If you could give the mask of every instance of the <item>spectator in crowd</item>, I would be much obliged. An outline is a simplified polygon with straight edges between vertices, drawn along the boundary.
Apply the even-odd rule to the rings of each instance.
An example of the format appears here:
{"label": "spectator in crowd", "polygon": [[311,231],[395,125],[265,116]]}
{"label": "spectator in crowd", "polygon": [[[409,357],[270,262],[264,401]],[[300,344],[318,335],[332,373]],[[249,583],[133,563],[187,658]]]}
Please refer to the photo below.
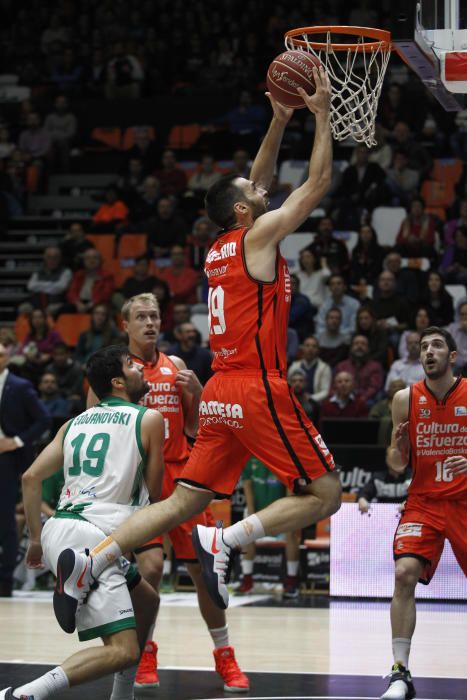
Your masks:
{"label": "spectator in crowd", "polygon": [[71,414],[71,409],[70,402],[60,394],[56,378],[54,374],[50,372],[44,372],[40,378],[38,387],[39,391],[39,396],[47,411],[51,417],[60,417],[64,420],[69,418]]}
{"label": "spectator in crowd", "polygon": [[398,121],[395,125],[391,135],[391,143],[394,151],[403,149],[407,154],[408,158],[408,166],[419,173],[422,181],[429,172],[431,167],[432,161],[431,157],[424,147],[418,143],[411,133],[409,125],[403,121]]}
{"label": "spectator in crowd", "polygon": [[[130,194],[127,194],[127,201],[130,206],[130,223],[129,230],[145,230],[150,224],[153,219],[157,218],[158,214],[158,207],[160,196],[160,184],[158,179],[153,176],[147,176],[143,182],[141,191],[134,191]],[[138,159],[131,159],[130,163],[133,162],[142,162]]]}
{"label": "spectator in crowd", "polygon": [[57,342],[53,348],[52,357],[52,361],[46,366],[45,371],[51,373],[55,376],[58,388],[62,396],[79,406],[83,399],[83,390],[84,374],[79,364],[73,360],[69,347],[63,342]]}
{"label": "spectator in crowd", "polygon": [[419,183],[419,175],[418,171],[409,167],[409,162],[408,155],[405,149],[401,148],[395,150],[392,166],[387,172],[386,184],[391,194],[391,206],[399,206],[406,207],[412,197],[416,195],[417,190]]}
{"label": "spectator in crowd", "polygon": [[12,328],[5,326],[0,326],[0,343],[3,347],[7,354],[10,362],[13,357],[17,356],[20,351],[21,346],[18,342],[14,331]]}
{"label": "spectator in crowd", "polygon": [[457,310],[458,316],[458,320],[451,323],[447,329],[451,334],[456,342],[457,346],[457,356],[454,368],[455,372],[463,376],[467,376],[467,301],[461,301],[458,305]]}
{"label": "spectator in crowd", "polygon": [[248,180],[251,166],[251,162],[250,155],[246,149],[240,148],[234,152],[232,157],[233,165],[231,172],[231,174],[235,174],[239,177],[246,177]]}
{"label": "spectator in crowd", "polygon": [[420,334],[415,331],[411,331],[406,335],[407,356],[406,358],[395,360],[390,367],[386,380],[385,386],[385,390],[388,391],[390,383],[397,379],[401,379],[407,387],[425,378],[424,371],[420,359]]}
{"label": "spectator in crowd", "polygon": [[8,127],[2,125],[0,128],[0,160],[8,159],[12,154],[16,147],[15,143],[12,141],[10,131]]}
{"label": "spectator in crowd", "polygon": [[320,220],[315,237],[309,248],[320,262],[323,268],[327,267],[333,274],[339,274],[346,277],[350,269],[349,254],[346,244],[333,236],[334,225],[331,217],[325,216]]}
{"label": "spectator in crowd", "polygon": [[81,223],[77,222],[72,222],[60,245],[63,259],[63,264],[67,267],[75,271],[83,266],[83,254],[89,249],[94,248],[93,242],[87,239],[84,229]]}
{"label": "spectator in crowd", "polygon": [[201,199],[203,198],[209,188],[220,179],[221,173],[215,169],[215,164],[214,157],[210,154],[205,154],[202,157],[196,170],[188,180],[188,189],[196,196]]}
{"label": "spectator in crowd", "polygon": [[446,250],[450,246],[455,243],[455,234],[458,228],[467,228],[467,197],[461,199],[459,203],[459,217],[449,220],[446,224],[444,230],[444,247]]}
{"label": "spectator in crowd", "polygon": [[350,335],[355,331],[356,314],[359,307],[359,302],[352,297],[346,294],[346,284],[343,276],[340,274],[333,273],[328,280],[328,285],[330,294],[321,306],[318,314],[316,318],[316,327],[318,335],[324,331],[326,314],[330,308],[340,308],[342,315],[341,332],[345,335]]}
{"label": "spectator in crowd", "polygon": [[320,418],[362,418],[368,416],[368,408],[365,400],[355,395],[354,388],[354,378],[349,372],[341,371],[336,373],[334,381],[334,392],[329,398],[322,402],[320,409]]}
{"label": "spectator in crowd", "polygon": [[452,297],[445,288],[441,274],[435,270],[430,270],[428,274],[426,291],[421,297],[420,301],[427,309],[432,325],[444,327],[453,321],[454,315],[454,306]]}
{"label": "spectator in crowd", "polygon": [[387,334],[386,330],[378,325],[378,321],[374,312],[370,306],[363,306],[358,309],[356,319],[356,328],[355,332],[368,338],[370,355],[370,359],[376,360],[386,367],[388,359],[387,355],[388,345]]}
{"label": "spectator in crowd", "polygon": [[308,297],[301,293],[300,288],[300,283],[298,277],[294,274],[290,274],[291,292],[291,302],[289,318],[289,327],[295,330],[301,340],[314,329],[314,316],[316,312],[316,308],[311,304]]}
{"label": "spectator in crowd", "polygon": [[405,388],[405,383],[400,379],[396,379],[390,382],[387,391],[387,398],[381,399],[371,406],[369,413],[369,419],[376,419],[380,421],[378,431],[378,445],[386,447],[390,445],[393,426],[392,421],[392,401],[395,394],[398,391]]}
{"label": "spectator in crowd", "polygon": [[227,131],[235,137],[235,143],[240,143],[247,148],[252,148],[256,146],[258,138],[265,132],[266,114],[264,107],[253,102],[252,94],[247,90],[242,90],[235,107],[217,121],[225,125]]}
{"label": "spectator in crowd", "polygon": [[69,34],[69,30],[61,22],[61,17],[57,14],[53,14],[50,18],[48,25],[41,34],[41,49],[44,54],[48,54],[54,44],[58,43],[60,44],[64,44],[68,43],[70,37]]}
{"label": "spectator in crowd", "polygon": [[116,187],[111,186],[106,189],[104,196],[104,202],[95,213],[92,218],[92,230],[104,232],[113,232],[127,223],[129,212],[128,208],[121,198],[120,200]]}
{"label": "spectator in crowd", "polygon": [[72,273],[70,269],[63,266],[62,261],[62,254],[60,248],[53,246],[48,246],[44,252],[42,266],[35,272],[30,277],[27,284],[27,289],[32,295],[30,302],[33,307],[39,307],[44,309],[52,316],[57,317],[66,301],[66,292],[70,284],[72,277]]}
{"label": "spectator in crowd", "polygon": [[102,48],[96,47],[92,52],[90,57],[87,63],[85,75],[83,80],[87,95],[94,97],[99,97],[102,95],[104,82],[106,77],[106,64],[104,52]]}
{"label": "spectator in crowd", "polygon": [[203,216],[196,219],[193,225],[192,230],[186,241],[189,246],[192,267],[196,270],[203,270],[205,258],[210,247],[216,236],[216,228],[207,216]]}
{"label": "spectator in crowd", "polygon": [[52,141],[49,133],[41,124],[40,115],[36,112],[31,112],[28,117],[27,122],[27,128],[21,131],[18,144],[21,152],[26,156],[28,160],[41,161],[48,159],[51,151]]}
{"label": "spectator in crowd", "polygon": [[150,260],[146,254],[136,257],[133,275],[127,278],[122,286],[121,291],[120,298],[121,303],[117,304],[117,306],[121,306],[123,301],[139,294],[151,292],[158,278],[150,273]]}
{"label": "spectator in crowd", "polygon": [[144,72],[140,61],[133,55],[127,53],[123,42],[116,42],[113,47],[112,56],[106,67],[106,75],[105,94],[107,99],[137,99],[140,95],[141,89],[141,85],[144,79]]}
{"label": "spectator in crowd", "polygon": [[449,284],[460,284],[467,285],[467,225],[457,227],[454,233],[454,242],[447,246],[439,268],[445,282]]}
{"label": "spectator in crowd", "polygon": [[211,354],[209,350],[200,346],[198,342],[198,334],[196,328],[190,321],[179,325],[175,329],[175,336],[177,339],[177,343],[171,347],[168,354],[175,355],[183,360],[189,369],[195,373],[203,386],[212,375],[211,364]]}
{"label": "spectator in crowd", "polygon": [[312,305],[317,309],[321,306],[325,299],[327,294],[327,289],[326,282],[330,275],[330,272],[327,267],[322,267],[321,261],[310,248],[305,248],[300,251],[298,260],[299,270],[294,270],[294,274],[299,280],[301,293],[307,296]]}
{"label": "spectator in crowd", "polygon": [[355,163],[348,166],[343,172],[340,185],[335,194],[337,209],[336,217],[338,226],[344,229],[356,229],[361,221],[363,216],[372,211],[375,207],[384,203],[387,198],[387,193],[385,185],[386,174],[378,164],[369,161],[370,150],[363,144],[358,144],[355,148]]}
{"label": "spectator in crowd", "polygon": [[132,159],[136,158],[142,160],[144,173],[152,172],[154,170],[155,164],[158,158],[158,150],[154,140],[151,135],[148,129],[138,129],[134,131],[134,144],[131,149],[127,152],[127,158]]}
{"label": "spectator in crowd", "polygon": [[306,390],[314,401],[319,403],[327,397],[330,391],[332,374],[331,369],[324,361],[319,358],[320,348],[318,341],[314,336],[310,335],[304,339],[301,347],[302,353],[302,359],[296,361],[291,364],[289,371],[291,373],[298,368],[305,372],[306,376]]}
{"label": "spectator in crowd", "polygon": [[296,359],[299,349],[300,344],[300,340],[297,333],[295,329],[291,328],[287,328],[287,337],[286,354],[287,364],[291,363]]}
{"label": "spectator in crowd", "polygon": [[332,367],[332,368],[341,361],[347,358],[350,344],[350,337],[341,333],[342,313],[340,309],[332,306],[326,314],[325,321],[325,330],[318,336],[318,340],[320,347],[320,355],[321,359]]}
{"label": "spectator in crowd", "polygon": [[77,270],[74,274],[68,291],[67,298],[72,310],[81,313],[89,313],[92,308],[97,304],[106,304],[110,303],[114,287],[114,280],[113,276],[103,270],[101,255],[96,249],[90,248],[83,253],[83,269]]}
{"label": "spectator in crowd", "polygon": [[59,333],[49,326],[45,311],[41,309],[35,309],[29,315],[29,331],[21,347],[20,352],[24,356],[25,360],[21,370],[22,374],[36,385],[39,377],[50,360],[56,343],[63,342]]}
{"label": "spectator in crowd", "polygon": [[92,309],[90,324],[90,329],[81,333],[75,351],[75,360],[84,368],[90,356],[98,350],[109,345],[116,344],[123,341],[123,334],[116,327],[111,317],[110,311],[108,306],[104,304],[98,303]]}
{"label": "spectator in crowd", "polygon": [[376,163],[386,172],[390,167],[392,162],[392,149],[387,141],[386,132],[381,123],[377,121],[375,125],[375,134],[376,146],[372,147],[370,151],[369,162]]}
{"label": "spectator in crowd", "polygon": [[427,257],[431,259],[436,255],[434,250],[435,240],[435,223],[433,217],[429,214],[425,212],[425,201],[420,197],[414,197],[409,205],[407,217],[403,220],[396,238],[396,244],[398,252],[404,257]]}
{"label": "spectator in crowd", "polygon": [[169,198],[165,197],[161,197],[157,206],[157,214],[155,218],[151,220],[148,229],[148,247],[152,249],[155,257],[167,257],[172,246],[177,245],[184,246],[187,232],[187,225],[184,219],[175,209],[173,201]]}
{"label": "spectator in crowd", "polygon": [[272,178],[268,191],[268,209],[269,211],[280,208],[291,192],[291,186],[287,183],[280,183],[277,173]]}
{"label": "spectator in crowd", "polygon": [[295,397],[307,416],[316,424],[319,416],[319,404],[315,401],[307,390],[307,375],[304,369],[295,366],[295,369],[291,366],[287,375],[287,380],[293,392]]}
{"label": "spectator in crowd", "polygon": [[174,304],[171,298],[169,286],[166,281],[156,277],[156,282],[151,291],[155,295],[159,305],[161,317],[161,326],[167,330],[172,330],[174,326],[173,316]]}
{"label": "spectator in crowd", "polygon": [[371,507],[371,503],[398,503],[403,504],[407,498],[409,488],[412,476],[410,466],[401,472],[395,471],[390,465],[388,456],[390,447],[388,446],[386,452],[386,470],[372,473],[368,482],[359,490],[357,499],[359,510],[362,514],[367,513]]}
{"label": "spectator in crowd", "polygon": [[174,329],[183,324],[191,322],[191,307],[187,304],[181,303],[179,304],[173,304],[173,309],[172,322],[173,328],[162,333],[161,337],[168,346],[173,345],[177,342],[177,337],[175,336]]}
{"label": "spectator in crowd", "polygon": [[179,196],[187,189],[187,179],[185,171],[178,166],[174,151],[170,149],[166,149],[163,153],[161,159],[161,167],[154,172],[154,176],[159,180],[161,196],[165,197]]}
{"label": "spectator in crowd", "polygon": [[419,268],[402,267],[402,258],[400,254],[393,250],[386,255],[383,262],[383,269],[392,273],[395,278],[397,295],[405,299],[411,304],[416,303],[420,296],[426,285],[426,273]]}
{"label": "spectator in crowd", "polygon": [[8,369],[9,356],[4,346],[0,344],[0,466],[1,478],[0,501],[0,597],[12,597],[13,575],[16,564],[18,544],[15,511],[21,476],[33,460],[33,444],[50,425],[50,417],[30,382],[11,373]]}
{"label": "spectator in crowd", "polygon": [[[130,209],[130,220],[134,220],[133,212],[136,203],[139,197],[144,195],[145,190],[144,185],[147,178],[145,172],[143,160],[137,157],[133,157],[128,160],[126,165],[124,174],[118,179],[117,185],[124,201]],[[159,195],[159,188],[156,178],[157,191],[156,202]]]}
{"label": "spectator in crowd", "polygon": [[378,320],[378,325],[388,333],[388,338],[394,348],[397,348],[400,335],[403,331],[407,329],[411,312],[411,307],[403,296],[399,296],[396,290],[396,280],[392,272],[385,270],[378,276],[377,285],[373,295],[372,308]]}
{"label": "spectator in crowd", "polygon": [[406,359],[408,356],[407,342],[406,341],[408,334],[414,330],[420,334],[423,331],[432,324],[428,309],[425,307],[420,306],[416,312],[413,327],[403,332],[400,338],[398,349],[398,355],[400,359]]}
{"label": "spectator in crowd", "polygon": [[54,111],[48,114],[44,123],[44,129],[49,133],[52,143],[52,152],[55,168],[65,173],[70,171],[70,153],[77,131],[77,121],[76,117],[70,110],[67,97],[63,95],[56,96],[54,104]]}
{"label": "spectator in crowd", "polygon": [[78,88],[82,81],[83,69],[79,57],[77,57],[73,47],[68,46],[62,52],[56,65],[52,70],[49,78],[52,84],[60,91],[67,94],[71,94]]}
{"label": "spectator in crowd", "polygon": [[158,274],[160,278],[167,282],[169,286],[172,298],[175,303],[193,304],[197,302],[197,291],[199,283],[199,273],[187,265],[185,251],[183,247],[178,245],[173,245],[170,250],[170,265],[161,269]]}
{"label": "spectator in crowd", "polygon": [[382,270],[382,266],[385,253],[384,249],[378,242],[376,232],[369,224],[365,223],[360,226],[358,234],[358,240],[356,246],[352,249],[350,272],[350,285],[373,285]]}
{"label": "spectator in crowd", "polygon": [[370,354],[368,338],[362,335],[354,335],[351,342],[349,355],[349,359],[343,361],[338,364],[335,369],[335,376],[342,371],[348,372],[354,377],[355,395],[362,399],[370,406],[378,399],[383,388],[384,376],[384,372],[381,363],[370,359]]}

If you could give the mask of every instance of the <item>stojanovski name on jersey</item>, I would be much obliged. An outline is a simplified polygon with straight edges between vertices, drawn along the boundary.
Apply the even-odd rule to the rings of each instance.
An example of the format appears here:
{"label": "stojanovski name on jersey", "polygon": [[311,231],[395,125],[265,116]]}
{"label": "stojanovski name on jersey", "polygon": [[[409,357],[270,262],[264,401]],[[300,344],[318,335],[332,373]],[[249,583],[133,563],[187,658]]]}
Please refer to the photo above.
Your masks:
{"label": "stojanovski name on jersey", "polygon": [[87,424],[108,424],[112,423],[114,424],[129,425],[131,417],[131,413],[116,411],[110,412],[101,412],[85,413],[74,419],[73,423],[74,425]]}

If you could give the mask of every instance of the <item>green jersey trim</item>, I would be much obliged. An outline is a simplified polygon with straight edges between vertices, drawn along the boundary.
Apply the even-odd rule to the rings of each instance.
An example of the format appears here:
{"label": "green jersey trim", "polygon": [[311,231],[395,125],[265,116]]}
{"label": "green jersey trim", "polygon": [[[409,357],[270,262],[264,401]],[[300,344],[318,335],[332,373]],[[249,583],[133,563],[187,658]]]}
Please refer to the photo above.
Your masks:
{"label": "green jersey trim", "polygon": [[137,407],[140,409],[137,417],[135,427],[135,431],[136,439],[141,458],[145,466],[147,457],[146,452],[143,447],[142,438],[141,427],[143,416],[147,409],[144,407]]}
{"label": "green jersey trim", "polygon": [[77,513],[70,511],[56,510],[53,516],[54,518],[71,519],[75,519],[87,522],[87,520],[78,513]]}
{"label": "green jersey trim", "polygon": [[88,641],[99,637],[108,636],[127,629],[136,629],[136,624],[135,617],[132,616],[127,618],[109,623],[85,630],[78,631],[78,636],[80,641]]}
{"label": "green jersey trim", "polygon": [[63,438],[62,441],[62,446],[64,445],[65,439],[71,427],[74,420],[74,418],[72,418],[69,422],[64,432]]}

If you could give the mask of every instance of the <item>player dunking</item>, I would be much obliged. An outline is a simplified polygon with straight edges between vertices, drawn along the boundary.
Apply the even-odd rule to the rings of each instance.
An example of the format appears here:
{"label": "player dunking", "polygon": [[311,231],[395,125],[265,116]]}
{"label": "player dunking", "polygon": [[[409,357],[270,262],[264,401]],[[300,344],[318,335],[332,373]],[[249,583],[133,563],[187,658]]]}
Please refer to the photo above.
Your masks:
{"label": "player dunking", "polygon": [[[135,405],[148,389],[141,369],[134,364],[124,346],[110,346],[94,354],[88,361],[87,373],[90,384],[99,399],[99,404],[66,423],[23,476],[23,492],[25,512],[30,534],[27,562],[33,569],[41,565],[42,556],[52,572],[56,570],[56,562],[64,545],[82,547],[101,540],[103,535],[148,501],[148,492],[154,499],[160,495],[163,467],[163,421],[159,412]],[[41,677],[17,687],[0,690],[0,699],[31,698],[42,700],[56,695],[65,689],[115,672],[111,700],[134,700],[133,687],[137,664],[156,610],[156,596],[150,586],[126,560],[116,561],[107,569],[89,603],[82,608],[76,620],[80,641],[102,637],[104,644],[80,651]],[[56,512],[42,528],[41,515],[42,481],[63,467],[65,480]],[[69,625],[61,625],[68,633],[75,630],[75,618],[69,618]],[[59,575],[58,586],[64,584]],[[135,630],[137,624],[139,641]]]}
{"label": "player dunking", "polygon": [[416,621],[415,588],[418,581],[428,585],[435,572],[443,550],[445,539],[449,540],[457,560],[463,571],[467,576],[467,433],[467,379],[453,377],[453,367],[456,357],[456,343],[445,329],[430,327],[421,332],[420,357],[426,375],[426,379],[396,393],[392,403],[393,431],[389,458],[394,469],[401,473],[409,462],[414,473],[406,505],[394,537],[395,588],[391,606],[392,642],[394,660],[389,685],[381,700],[409,700],[415,697],[415,691],[408,665],[410,647]]}
{"label": "player dunking", "polygon": [[[150,388],[141,401],[145,406],[156,408],[162,413],[165,425],[164,459],[165,467],[161,498],[169,497],[175,488],[175,479],[181,475],[189,455],[189,447],[187,436],[195,438],[198,428],[199,399],[203,388],[196,376],[179,357],[166,355],[158,351],[157,346],[161,324],[158,302],[153,294],[141,294],[130,299],[122,307],[124,327],[128,335],[130,352],[134,363],[141,368]],[[215,645],[214,654],[216,669],[223,679],[225,691],[236,692],[246,691],[250,688],[248,679],[241,671],[236,661],[234,650],[229,643],[229,635],[224,611],[218,609],[208,595],[193,546],[191,534],[195,524],[207,524],[206,514],[202,513],[171,530],[169,536],[178,560],[184,561],[196,588],[200,610]],[[137,552],[137,560],[140,573],[151,583],[158,594],[163,564],[163,537],[159,536],[144,544]],[[148,639],[137,674],[135,686],[141,688],[159,685],[156,665],[157,646],[152,640],[153,627],[149,632]],[[90,396],[88,402],[94,399]]]}
{"label": "player dunking", "polygon": [[91,556],[68,550],[62,558],[74,556],[75,565],[67,577],[70,596],[66,599],[56,590],[66,615],[72,615],[82,603],[83,595],[75,583],[78,577],[89,585],[121,551],[132,550],[156,535],[167,531],[204,509],[214,496],[224,497],[232,493],[247,458],[252,454],[268,466],[295,495],[280,499],[265,509],[226,529],[197,526],[193,531],[198,554],[209,592],[220,608],[228,607],[228,593],[225,581],[233,548],[247,544],[263,536],[298,529],[331,515],[339,508],[341,488],[332,457],[322,439],[293,396],[285,379],[287,330],[291,291],[287,266],[278,249],[279,242],[303,222],[329,189],[332,169],[332,143],[330,129],[330,84],[323,66],[313,69],[316,91],[312,97],[300,92],[309,110],[315,114],[316,128],[307,181],[293,192],[278,210],[267,212],[267,188],[271,181],[284,129],[292,111],[271,100],[274,113],[271,124],[255,159],[249,179],[234,176],[222,179],[209,190],[206,200],[209,217],[224,230],[208,253],[205,270],[209,280],[210,340],[216,373],[203,390],[200,405],[200,427],[195,445],[172,496],[135,515],[91,552]]}

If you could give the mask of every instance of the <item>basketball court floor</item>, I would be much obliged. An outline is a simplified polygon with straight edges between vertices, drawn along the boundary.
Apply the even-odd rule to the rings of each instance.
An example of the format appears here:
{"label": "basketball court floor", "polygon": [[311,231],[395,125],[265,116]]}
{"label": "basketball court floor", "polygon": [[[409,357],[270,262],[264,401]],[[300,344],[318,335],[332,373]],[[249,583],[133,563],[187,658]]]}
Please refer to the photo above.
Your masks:
{"label": "basketball court floor", "polygon": [[[251,688],[247,697],[264,700],[300,698],[304,700],[367,700],[379,698],[388,683],[381,677],[389,671],[391,660],[389,614],[389,603],[333,600],[319,596],[307,596],[285,603],[275,595],[233,596],[228,615],[231,640],[241,666],[250,676]],[[223,690],[220,680],[213,670],[211,641],[197,610],[195,596],[190,593],[163,594],[155,638],[159,645],[160,687],[140,696],[178,700],[198,700],[230,697]],[[0,688],[18,685],[43,673],[81,647],[74,635],[65,635],[55,622],[49,593],[16,595],[13,599],[0,599]],[[411,667],[419,700],[467,700],[467,603],[441,603],[419,602],[417,626],[412,646]],[[104,699],[110,696],[111,679],[107,678],[55,696],[60,700],[79,698],[86,700]]]}

